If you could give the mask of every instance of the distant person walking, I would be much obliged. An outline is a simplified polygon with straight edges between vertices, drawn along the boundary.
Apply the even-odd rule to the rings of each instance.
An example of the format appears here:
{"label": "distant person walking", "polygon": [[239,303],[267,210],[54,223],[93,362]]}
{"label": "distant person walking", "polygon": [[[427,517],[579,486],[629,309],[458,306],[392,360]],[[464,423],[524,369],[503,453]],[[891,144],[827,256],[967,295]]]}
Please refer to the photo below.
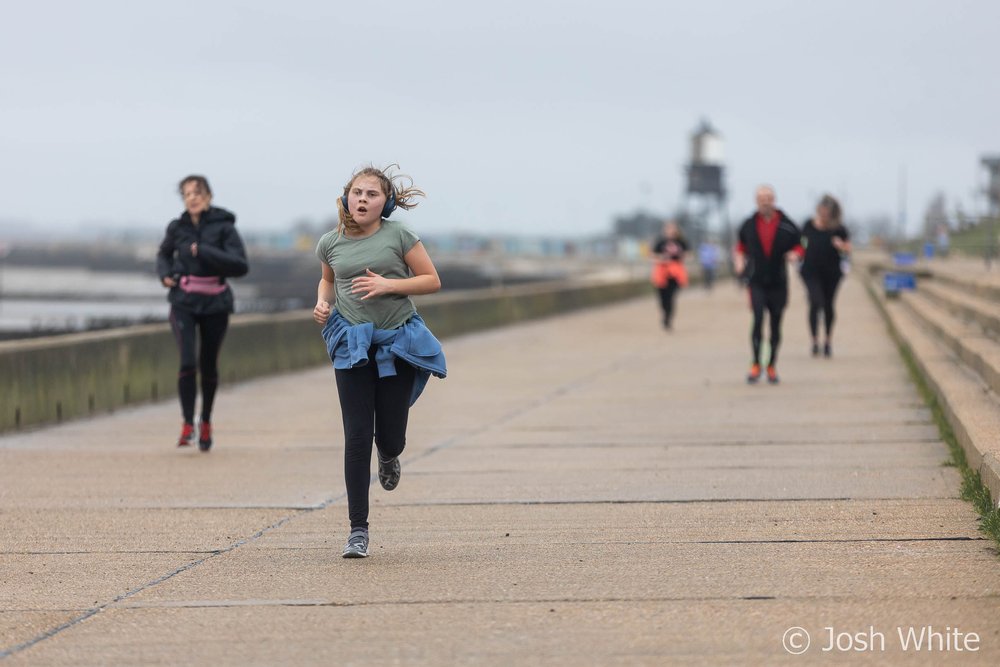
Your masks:
{"label": "distant person walking", "polygon": [[197,372],[201,375],[202,402],[198,438],[199,450],[207,452],[213,444],[211,417],[219,378],[218,358],[230,315],[234,310],[234,298],[226,279],[245,275],[249,268],[243,243],[235,227],[235,214],[212,205],[212,191],[205,176],[191,175],[180,181],[179,188],[185,207],[184,213],[168,225],[157,255],[157,271],[162,284],[170,289],[168,299],[171,304],[170,322],[180,353],[178,388],[183,418],[182,430],[177,445],[181,447],[191,446],[195,436],[194,416],[197,393]]}
{"label": "distant person walking", "polygon": [[703,283],[706,290],[711,290],[714,286],[719,258],[719,249],[717,245],[710,240],[707,239],[699,245],[698,252],[699,263],[702,269]]}
{"label": "distant person walking", "polygon": [[334,367],[344,429],[344,456],[350,533],[342,554],[346,559],[367,557],[369,545],[369,492],[373,438],[377,451],[379,483],[388,492],[397,487],[401,473],[399,457],[404,448],[409,409],[420,394],[431,374],[441,378],[447,374],[442,348],[417,313],[410,296],[437,292],[441,285],[437,272],[420,238],[403,224],[387,219],[396,208],[410,209],[416,205],[414,198],[425,194],[419,189],[395,182],[402,179],[389,171],[368,167],[354,173],[338,201],[339,226],[321,237],[316,249],[323,273],[318,285],[314,320],[323,326],[322,334]]}
{"label": "distant person walking", "polygon": [[936,248],[937,256],[941,258],[945,258],[948,256],[950,248],[950,233],[948,225],[944,223],[942,223],[937,226],[936,235]]}
{"label": "distant person walking", "polygon": [[684,262],[684,257],[689,247],[678,226],[675,221],[667,221],[664,225],[661,236],[654,242],[652,250],[654,262],[651,279],[658,291],[663,318],[663,326],[668,330],[672,329],[675,299],[677,291],[688,284],[688,277]]}
{"label": "distant person walking", "polygon": [[820,356],[820,347],[818,333],[818,323],[821,312],[823,316],[825,337],[822,349],[824,357],[832,357],[832,334],[835,317],[835,296],[843,274],[844,258],[852,251],[848,231],[842,222],[842,211],[839,202],[831,195],[824,195],[816,207],[815,217],[805,222],[802,232],[802,241],[805,251],[801,274],[807,289],[809,304],[809,325],[812,338],[812,356]]}
{"label": "distant person walking", "polygon": [[800,244],[800,232],[794,223],[780,210],[775,207],[775,191],[769,186],[759,186],[756,192],[757,212],[742,223],[734,256],[734,269],[748,287],[753,316],[751,336],[753,359],[747,381],[752,384],[761,378],[761,348],[765,310],[769,314],[770,354],[767,366],[767,380],[776,385],[779,381],[776,367],[781,337],[782,316],[788,299],[787,259],[802,257],[803,250]]}

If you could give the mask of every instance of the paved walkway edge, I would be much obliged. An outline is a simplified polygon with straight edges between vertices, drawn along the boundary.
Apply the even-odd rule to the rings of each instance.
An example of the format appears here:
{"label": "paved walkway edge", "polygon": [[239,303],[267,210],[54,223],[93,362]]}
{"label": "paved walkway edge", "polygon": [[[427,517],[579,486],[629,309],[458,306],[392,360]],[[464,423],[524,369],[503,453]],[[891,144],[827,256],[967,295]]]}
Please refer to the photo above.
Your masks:
{"label": "paved walkway edge", "polygon": [[969,375],[906,313],[893,308],[880,297],[872,277],[866,275],[865,286],[886,324],[890,334],[902,352],[908,352],[917,371],[938,402],[959,443],[965,452],[970,468],[977,471],[990,494],[993,508],[1000,508],[1000,457],[992,445],[1000,431],[1000,414],[997,403],[979,382]]}

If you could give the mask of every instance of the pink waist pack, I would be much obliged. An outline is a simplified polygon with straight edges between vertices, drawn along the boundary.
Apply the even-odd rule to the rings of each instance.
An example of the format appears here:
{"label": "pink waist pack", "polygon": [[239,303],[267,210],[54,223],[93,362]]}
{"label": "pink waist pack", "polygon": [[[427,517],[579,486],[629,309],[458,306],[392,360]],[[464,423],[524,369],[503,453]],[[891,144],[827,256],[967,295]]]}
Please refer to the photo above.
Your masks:
{"label": "pink waist pack", "polygon": [[204,277],[198,276],[182,276],[179,285],[183,292],[207,295],[218,295],[225,291],[229,286],[220,282],[220,278],[209,276]]}

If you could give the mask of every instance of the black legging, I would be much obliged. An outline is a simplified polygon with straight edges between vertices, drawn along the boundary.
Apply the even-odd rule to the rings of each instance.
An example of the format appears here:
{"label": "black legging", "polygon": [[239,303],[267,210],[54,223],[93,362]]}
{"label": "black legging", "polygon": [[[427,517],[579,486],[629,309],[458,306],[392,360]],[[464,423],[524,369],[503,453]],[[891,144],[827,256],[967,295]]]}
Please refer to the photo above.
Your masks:
{"label": "black legging", "polygon": [[400,456],[405,446],[405,437],[411,393],[416,371],[411,365],[397,360],[395,364],[397,375],[379,379],[373,348],[369,354],[369,363],[364,366],[335,372],[345,434],[345,477],[348,499],[348,511],[352,528],[368,528],[369,494],[373,437],[378,450],[384,459]]}
{"label": "black legging", "polygon": [[663,324],[669,328],[672,324],[672,320],[674,309],[674,302],[676,293],[679,287],[679,285],[675,279],[669,278],[666,287],[658,288],[661,306],[663,313]]}
{"label": "black legging", "polygon": [[[180,353],[180,369],[178,377],[178,389],[184,421],[193,424],[197,389],[196,367],[201,375],[202,401],[201,418],[203,422],[210,422],[218,380],[218,357],[228,324],[229,313],[225,312],[205,315],[198,315],[182,308],[171,307],[170,322]],[[196,328],[198,329],[200,344],[196,343]]]}
{"label": "black legging", "polygon": [[812,337],[816,340],[818,333],[818,319],[821,310],[823,312],[825,333],[828,340],[830,338],[835,318],[834,302],[837,289],[841,279],[841,275],[828,276],[816,275],[805,279],[809,302],[809,324]]}
{"label": "black legging", "polygon": [[749,289],[753,314],[753,325],[751,337],[754,364],[760,364],[760,348],[762,340],[762,332],[765,309],[769,312],[770,344],[771,349],[768,365],[772,366],[776,365],[781,337],[781,321],[788,297],[787,284],[776,286],[764,287],[751,284]]}

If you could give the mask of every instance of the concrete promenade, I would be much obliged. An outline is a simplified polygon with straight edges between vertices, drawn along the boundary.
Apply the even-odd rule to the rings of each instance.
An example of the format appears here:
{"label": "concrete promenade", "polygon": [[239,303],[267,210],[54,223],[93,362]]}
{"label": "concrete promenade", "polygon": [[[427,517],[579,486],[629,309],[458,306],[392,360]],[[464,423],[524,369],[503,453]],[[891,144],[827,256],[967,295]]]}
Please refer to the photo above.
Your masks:
{"label": "concrete promenade", "polygon": [[[346,534],[340,419],[332,370],[325,368],[223,388],[217,403],[217,447],[208,455],[172,447],[180,422],[174,401],[0,439],[0,654],[3,665],[254,665],[519,664],[591,665],[883,663],[1000,664],[1000,558],[978,531],[973,508],[959,499],[959,475],[944,463],[949,456],[877,312],[853,276],[842,287],[834,360],[810,358],[802,290],[796,283],[786,320],[779,386],[747,386],[749,315],[745,295],[726,283],[709,295],[693,287],[680,297],[675,332],[662,331],[653,297],[445,341],[451,376],[431,382],[412,413],[400,487],[391,493],[372,488],[372,558],[349,561],[339,557]],[[903,651],[897,631],[926,632],[930,625],[949,645]],[[793,625],[809,631],[813,643],[802,656],[787,654],[781,640]],[[842,644],[861,651],[826,651],[831,626]],[[969,632],[978,634],[978,652],[966,651]]]}

